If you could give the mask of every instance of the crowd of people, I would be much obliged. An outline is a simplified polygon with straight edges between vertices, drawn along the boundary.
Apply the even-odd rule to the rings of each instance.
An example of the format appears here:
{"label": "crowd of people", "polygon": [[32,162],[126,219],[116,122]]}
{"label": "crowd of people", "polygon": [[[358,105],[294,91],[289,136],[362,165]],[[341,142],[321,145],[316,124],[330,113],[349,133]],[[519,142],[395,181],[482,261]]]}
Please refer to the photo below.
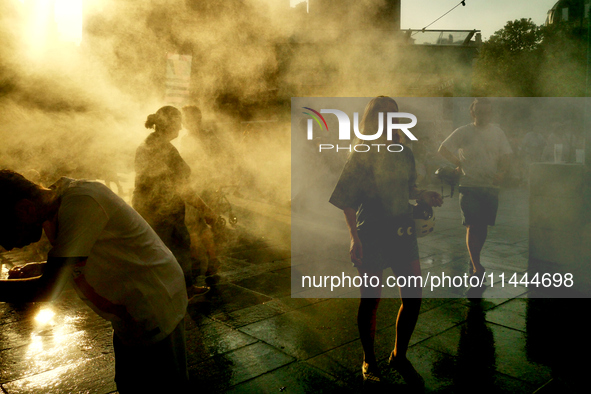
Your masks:
{"label": "crowd of people", "polygon": [[[38,241],[44,232],[52,247],[45,262],[19,268],[20,280],[0,282],[0,301],[34,301],[55,299],[69,278],[82,299],[101,316],[112,322],[117,387],[119,392],[183,392],[189,385],[184,328],[184,318],[189,301],[208,292],[208,287],[195,286],[196,277],[202,273],[196,251],[197,242],[205,251],[205,277],[216,276],[219,266],[213,229],[220,216],[203,196],[216,182],[216,169],[232,158],[221,156],[219,140],[215,134],[203,128],[201,111],[195,105],[178,108],[166,105],[147,117],[145,125],[151,132],[137,149],[135,157],[135,185],[131,207],[102,183],[65,178],[48,187],[40,185],[11,170],[0,170],[0,245],[5,249],[20,248]],[[439,192],[418,189],[416,155],[423,161],[430,153],[414,147],[394,154],[381,152],[364,153],[350,152],[329,202],[343,210],[350,237],[350,259],[360,274],[381,278],[388,267],[398,278],[421,275],[416,231],[401,232],[396,229],[414,226],[410,199],[436,208],[444,203]],[[470,260],[468,272],[484,283],[485,268],[480,259],[489,226],[494,225],[498,205],[499,188],[514,166],[510,158],[514,152],[504,132],[492,122],[492,105],[488,99],[476,99],[469,108],[473,122],[454,131],[439,146],[440,159],[450,163],[459,177],[460,206]],[[388,362],[411,385],[425,384],[405,355],[420,312],[422,290],[420,286],[400,287],[401,305],[396,318],[396,340]],[[364,357],[361,370],[364,381],[376,382],[382,380],[374,348],[378,307],[381,301],[381,286],[361,287],[357,321]],[[360,123],[361,133],[374,134],[379,113],[399,112],[398,104],[392,98],[381,96],[369,101]],[[522,141],[519,151],[529,163],[543,159],[545,146],[557,143],[531,132]],[[183,125],[189,132],[181,142],[182,155],[171,142],[178,137]],[[392,137],[392,142],[407,147],[409,142],[399,130]],[[36,274],[27,277],[26,270]]]}

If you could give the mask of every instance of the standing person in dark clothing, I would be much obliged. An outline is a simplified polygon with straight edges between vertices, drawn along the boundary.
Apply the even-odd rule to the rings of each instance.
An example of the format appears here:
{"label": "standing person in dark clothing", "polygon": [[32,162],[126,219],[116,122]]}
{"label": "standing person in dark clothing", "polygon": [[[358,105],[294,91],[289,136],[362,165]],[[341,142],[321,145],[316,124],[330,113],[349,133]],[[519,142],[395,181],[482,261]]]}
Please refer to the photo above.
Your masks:
{"label": "standing person in dark clothing", "polygon": [[[377,277],[380,283],[375,287],[360,287],[361,296],[357,320],[364,357],[362,372],[364,381],[380,381],[380,374],[374,348],[377,310],[381,299],[383,270],[390,267],[397,278],[421,275],[421,270],[415,228],[409,198],[424,202],[432,206],[440,206],[443,202],[441,196],[435,192],[416,189],[415,157],[399,131],[390,142],[383,135],[375,142],[401,144],[404,149],[399,152],[379,151],[361,152],[354,151],[349,156],[330,200],[332,204],[343,210],[351,238],[350,257],[360,276]],[[401,306],[397,317],[395,346],[390,356],[389,363],[392,368],[397,369],[409,384],[419,386],[425,384],[406,356],[410,340],[418,318],[421,303],[422,289],[416,286],[400,286]],[[398,112],[398,105],[392,98],[382,96],[373,99],[366,107],[360,126],[364,135],[374,133],[378,128],[378,117],[389,112]]]}
{"label": "standing person in dark clothing", "polygon": [[185,202],[196,208],[208,224],[212,224],[216,219],[216,215],[190,186],[189,179],[191,171],[188,165],[181,157],[177,149],[171,144],[172,140],[178,137],[182,122],[181,112],[177,108],[170,106],[161,107],[155,114],[149,115],[145,123],[145,127],[154,130],[138,148],[136,152],[135,163],[136,178],[132,203],[134,207],[152,227],[162,240],[171,250],[179,262],[184,272],[189,298],[206,293],[208,288],[193,286],[193,260],[191,254],[191,244],[189,232],[185,224]]}
{"label": "standing person in dark clothing", "polygon": [[[226,157],[222,154],[221,143],[213,132],[204,130],[202,124],[202,115],[200,109],[193,104],[182,107],[183,123],[188,132],[181,142],[181,151],[183,156],[188,162],[192,170],[193,176],[190,182],[207,201],[207,196],[211,196],[219,185],[219,176],[225,172],[228,161],[222,160]],[[207,285],[214,285],[219,279],[218,273],[220,266],[220,262],[217,256],[216,245],[213,232],[199,212],[187,206],[186,222],[190,232],[194,258],[203,254],[198,253],[198,246],[204,249],[207,261],[205,275]],[[211,199],[207,202],[212,204]]]}
{"label": "standing person in dark clothing", "polygon": [[484,282],[485,269],[480,260],[481,251],[487,238],[488,226],[494,226],[498,207],[498,197],[501,183],[510,169],[510,155],[512,151],[509,143],[504,133],[498,126],[491,124],[492,114],[491,102],[485,98],[479,98],[474,100],[470,107],[470,113],[474,121],[470,124],[456,129],[440,146],[439,153],[446,159],[456,166],[456,171],[462,175],[459,185],[460,201],[463,223],[467,228],[466,238],[467,248],[471,259],[470,274],[478,277],[480,285],[470,289],[476,291]]}

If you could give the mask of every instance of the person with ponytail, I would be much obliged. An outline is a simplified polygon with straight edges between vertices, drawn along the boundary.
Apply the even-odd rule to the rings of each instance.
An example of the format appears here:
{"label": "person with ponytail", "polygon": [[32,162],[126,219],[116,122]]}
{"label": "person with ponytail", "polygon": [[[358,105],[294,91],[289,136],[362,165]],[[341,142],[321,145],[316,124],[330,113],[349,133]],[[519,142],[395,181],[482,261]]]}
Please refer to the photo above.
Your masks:
{"label": "person with ponytail", "polygon": [[148,116],[145,124],[145,128],[154,130],[137,149],[135,159],[135,189],[133,194],[132,205],[145,219],[175,256],[184,272],[189,299],[204,294],[209,288],[193,286],[193,259],[191,253],[191,244],[189,232],[185,223],[185,202],[197,209],[208,224],[212,225],[218,217],[203,201],[191,187],[189,181],[191,171],[187,163],[183,160],[178,151],[170,142],[178,137],[182,124],[182,116],[180,110],[172,106],[164,106],[155,113]]}

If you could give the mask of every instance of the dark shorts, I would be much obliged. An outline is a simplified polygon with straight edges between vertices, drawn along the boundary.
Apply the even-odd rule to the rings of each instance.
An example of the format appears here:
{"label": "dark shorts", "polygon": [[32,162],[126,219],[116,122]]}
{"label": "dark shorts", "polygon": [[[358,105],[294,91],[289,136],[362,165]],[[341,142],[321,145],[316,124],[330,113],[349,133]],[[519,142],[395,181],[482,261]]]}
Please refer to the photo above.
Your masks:
{"label": "dark shorts", "polygon": [[497,215],[499,188],[475,187],[459,187],[459,198],[462,217],[463,225],[488,225],[493,226]]}
{"label": "dark shorts", "polygon": [[388,225],[386,228],[372,228],[370,232],[362,228],[358,231],[363,250],[363,259],[364,266],[373,269],[382,269],[391,268],[395,271],[397,267],[409,266],[414,261],[419,259],[419,253],[414,221],[410,215],[405,217],[397,219],[393,226]]}
{"label": "dark shorts", "polygon": [[113,342],[115,357],[115,380],[119,393],[182,393],[187,392],[188,384],[188,378],[184,319],[179,324],[171,334],[162,340],[154,344],[146,346],[127,346],[120,341],[115,333],[113,337]]}

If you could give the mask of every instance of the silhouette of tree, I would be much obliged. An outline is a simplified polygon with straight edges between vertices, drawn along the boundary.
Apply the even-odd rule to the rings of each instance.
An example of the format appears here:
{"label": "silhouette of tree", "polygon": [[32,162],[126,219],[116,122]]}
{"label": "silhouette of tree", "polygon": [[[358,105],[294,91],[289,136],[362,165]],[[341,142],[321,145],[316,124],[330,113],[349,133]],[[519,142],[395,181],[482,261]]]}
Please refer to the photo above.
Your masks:
{"label": "silhouette of tree", "polygon": [[541,96],[561,97],[570,97],[585,96],[586,75],[587,67],[587,28],[578,23],[562,23],[544,26],[541,29],[544,38],[540,46],[540,50],[543,55],[538,77],[538,91]]}
{"label": "silhouette of tree", "polygon": [[540,64],[541,45],[543,36],[542,31],[532,20],[526,18],[507,22],[504,28],[494,33],[488,40],[483,43],[479,57],[475,65],[473,87],[476,95],[481,96],[538,96],[537,80]]}
{"label": "silhouette of tree", "polygon": [[503,29],[497,31],[483,44],[475,66],[473,78],[473,94],[477,96],[496,96],[500,97],[515,96],[531,97],[544,96],[584,96],[587,65],[587,27],[578,22],[561,22],[545,26],[536,26],[532,20],[526,18],[508,22]]}

